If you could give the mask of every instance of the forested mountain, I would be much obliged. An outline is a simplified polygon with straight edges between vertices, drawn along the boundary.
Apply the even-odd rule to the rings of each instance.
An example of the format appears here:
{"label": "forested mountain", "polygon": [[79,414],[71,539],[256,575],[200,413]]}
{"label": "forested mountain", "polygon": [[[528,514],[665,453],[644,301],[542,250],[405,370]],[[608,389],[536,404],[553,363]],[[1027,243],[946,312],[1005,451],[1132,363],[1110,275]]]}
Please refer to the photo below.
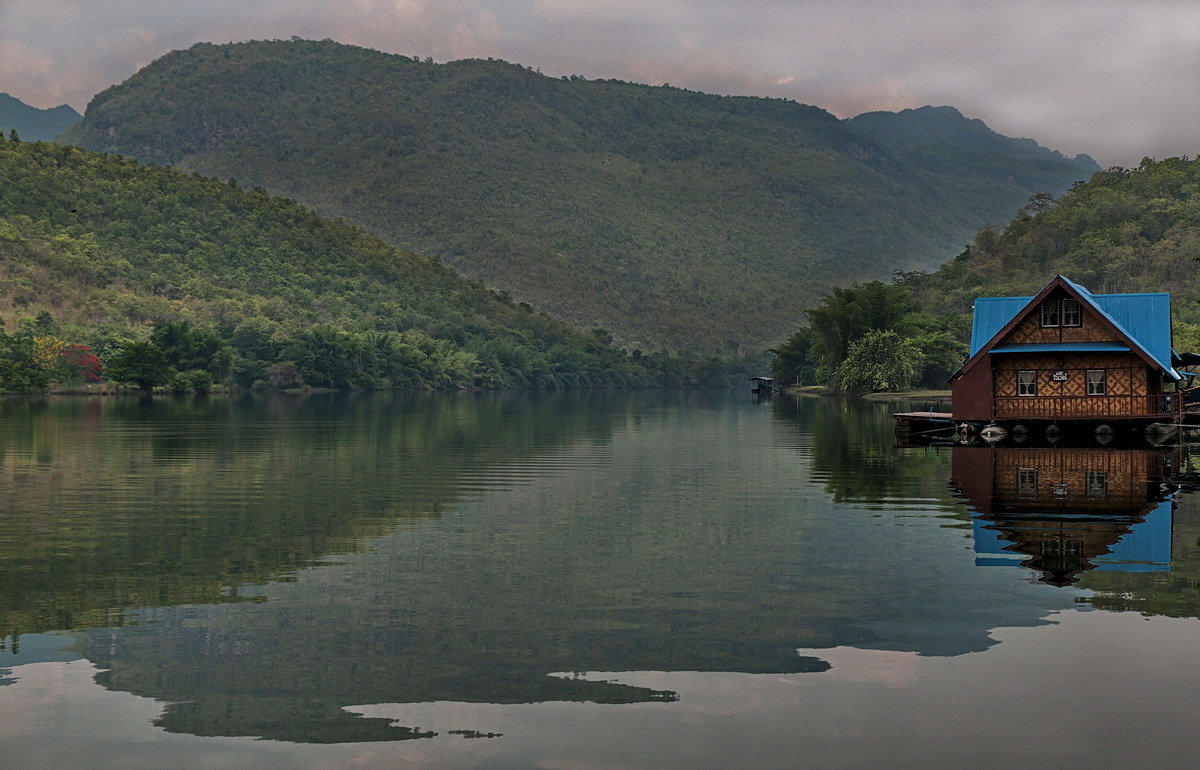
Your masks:
{"label": "forested mountain", "polygon": [[[1058,199],[1038,194],[1003,228],[986,227],[978,232],[964,251],[931,274],[916,272],[898,275],[893,285],[874,283],[836,290],[808,314],[807,324],[776,351],[775,371],[785,381],[820,381],[850,389],[859,381],[871,380],[862,390],[889,384],[900,390],[920,380],[937,387],[964,359],[973,301],[979,296],[1022,296],[1034,294],[1056,274],[1062,274],[1097,293],[1171,292],[1176,350],[1200,353],[1200,157],[1146,160],[1135,169],[1114,168],[1097,174]],[[892,373],[892,383],[881,382],[879,373]],[[896,375],[896,368],[906,359],[905,370]]]}
{"label": "forested mountain", "polygon": [[828,288],[900,269],[929,268],[951,255],[986,221],[1003,221],[1035,191],[1060,192],[1088,174],[1077,163],[1042,153],[911,141],[857,127],[817,108],[779,99],[716,96],[674,88],[567,77],[558,79],[503,61],[466,60],[440,64],[338,44],[296,40],[197,46],[167,55],[92,100],[83,122],[64,141],[256,185],[364,226],[397,246],[441,257],[465,273],[573,323],[610,328],[624,344],[729,352],[770,343]]}
{"label": "forested mountain", "polygon": [[942,306],[967,314],[975,297],[1032,294],[1058,272],[1098,293],[1170,291],[1177,322],[1200,323],[1200,267],[1195,260],[1200,254],[1200,157],[1145,161],[1135,169],[1114,168],[1097,174],[1056,200],[1048,196],[1035,196],[1005,227],[980,229],[965,250],[930,275],[910,274],[903,281],[927,307]]}
{"label": "forested mountain", "polygon": [[13,130],[17,131],[19,137],[27,141],[52,139],[78,123],[83,117],[66,103],[50,109],[40,109],[33,107],[10,95],[0,92],[0,131],[7,135]]}
{"label": "forested mountain", "polygon": [[315,386],[339,388],[561,387],[616,386],[699,381],[713,372],[711,365],[649,358],[614,348],[605,332],[586,333],[501,297],[438,262],[398,250],[345,221],[324,219],[293,201],[171,168],[142,166],[130,159],[53,144],[4,140],[0,142],[0,321],[0,389],[37,389],[61,377],[98,378],[100,365],[110,378],[149,387],[166,382],[168,368],[191,377],[178,387],[200,390],[229,375],[242,386]]}

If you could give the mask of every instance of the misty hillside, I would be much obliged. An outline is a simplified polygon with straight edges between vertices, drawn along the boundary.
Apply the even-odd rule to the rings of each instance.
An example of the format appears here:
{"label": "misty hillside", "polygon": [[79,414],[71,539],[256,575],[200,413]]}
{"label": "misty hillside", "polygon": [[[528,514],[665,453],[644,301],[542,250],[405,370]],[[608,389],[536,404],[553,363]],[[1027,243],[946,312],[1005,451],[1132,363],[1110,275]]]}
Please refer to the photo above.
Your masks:
{"label": "misty hillside", "polygon": [[931,268],[956,252],[984,222],[1005,220],[1035,192],[1061,192],[1089,173],[1076,162],[1018,145],[985,149],[895,138],[894,132],[865,130],[814,107],[777,99],[715,96],[668,87],[547,76],[501,61],[467,60],[441,64],[339,44],[296,40],[198,46],[163,57],[91,101],[82,124],[63,138],[82,146],[227,178],[295,198],[326,215],[345,217],[403,248],[440,257],[458,269],[541,309],[586,327],[603,326],[627,344],[724,352],[760,348],[779,339],[804,309],[832,286],[906,269]]}
{"label": "misty hillside", "polygon": [[926,167],[935,164],[939,155],[947,167],[966,164],[980,165],[989,154],[997,165],[1008,164],[1017,158],[1035,163],[1044,163],[1048,174],[1065,162],[1077,167],[1086,177],[1101,169],[1094,159],[1084,153],[1070,158],[1057,151],[1040,146],[1032,139],[1007,137],[992,130],[982,120],[965,118],[957,109],[947,106],[925,107],[894,112],[879,111],[864,113],[846,121],[851,126],[898,150],[905,150],[924,156]]}

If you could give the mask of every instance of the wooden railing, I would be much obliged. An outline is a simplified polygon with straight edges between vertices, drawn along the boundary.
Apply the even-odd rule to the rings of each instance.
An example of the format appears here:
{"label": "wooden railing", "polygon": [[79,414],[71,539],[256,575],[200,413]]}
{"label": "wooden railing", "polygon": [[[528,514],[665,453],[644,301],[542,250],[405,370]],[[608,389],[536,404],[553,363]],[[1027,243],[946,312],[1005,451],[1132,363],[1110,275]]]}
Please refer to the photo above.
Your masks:
{"label": "wooden railing", "polygon": [[1045,419],[1050,418],[1077,419],[1132,418],[1162,418],[1173,417],[1179,410],[1182,400],[1178,393],[1149,395],[1035,396],[999,396],[994,399],[994,416],[1003,419]]}

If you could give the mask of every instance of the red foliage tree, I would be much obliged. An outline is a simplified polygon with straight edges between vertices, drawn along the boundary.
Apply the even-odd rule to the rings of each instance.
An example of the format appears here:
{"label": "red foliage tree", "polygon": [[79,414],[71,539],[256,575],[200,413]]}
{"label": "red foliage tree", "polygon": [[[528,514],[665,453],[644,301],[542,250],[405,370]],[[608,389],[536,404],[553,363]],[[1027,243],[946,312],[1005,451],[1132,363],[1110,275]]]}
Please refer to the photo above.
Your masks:
{"label": "red foliage tree", "polygon": [[69,345],[62,352],[61,356],[64,363],[78,371],[86,382],[97,382],[101,380],[103,364],[99,357],[90,352],[90,347],[82,345]]}

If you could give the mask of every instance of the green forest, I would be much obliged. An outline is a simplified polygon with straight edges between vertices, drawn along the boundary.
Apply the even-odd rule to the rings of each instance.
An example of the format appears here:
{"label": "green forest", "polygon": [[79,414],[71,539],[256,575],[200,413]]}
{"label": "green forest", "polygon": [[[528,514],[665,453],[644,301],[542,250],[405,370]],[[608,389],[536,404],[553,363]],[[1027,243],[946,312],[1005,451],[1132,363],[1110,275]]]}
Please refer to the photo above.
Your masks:
{"label": "green forest", "polygon": [[61,140],[255,186],[296,199],[324,215],[343,217],[399,247],[441,259],[471,277],[582,328],[604,327],[624,346],[729,355],[764,349],[831,288],[904,270],[930,269],[954,254],[982,223],[1008,218],[1033,192],[1061,192],[1099,168],[1086,155],[1071,160],[1026,140],[1008,139],[948,108],[871,114],[846,122],[819,108],[781,99],[723,96],[609,80],[549,76],[499,60],[465,60],[442,64],[335,43],[297,40],[201,45],[168,54],[93,99],[82,123]]}
{"label": "green forest", "polygon": [[1200,255],[1200,158],[1145,159],[1136,169],[1112,168],[1094,175],[1057,199],[1047,194],[1034,195],[1006,226],[981,228],[962,252],[932,273],[898,271],[891,284],[876,282],[835,290],[807,314],[809,321],[774,351],[774,375],[788,384],[823,384],[838,391],[903,390],[916,385],[940,388],[965,357],[973,300],[981,296],[1024,296],[1034,294],[1056,274],[1062,274],[1097,293],[1168,292],[1172,295],[1174,346],[1179,351],[1200,352],[1200,273],[1195,262]]}
{"label": "green forest", "polygon": [[63,145],[24,142],[12,135],[0,143],[0,390],[37,391],[49,388],[117,383],[148,390],[161,387],[197,392],[229,385],[247,389],[328,388],[335,389],[566,388],[725,383],[748,363],[645,354],[618,348],[604,329],[582,332],[458,275],[451,267],[397,249],[345,221],[322,218],[296,202],[220,180]]}

